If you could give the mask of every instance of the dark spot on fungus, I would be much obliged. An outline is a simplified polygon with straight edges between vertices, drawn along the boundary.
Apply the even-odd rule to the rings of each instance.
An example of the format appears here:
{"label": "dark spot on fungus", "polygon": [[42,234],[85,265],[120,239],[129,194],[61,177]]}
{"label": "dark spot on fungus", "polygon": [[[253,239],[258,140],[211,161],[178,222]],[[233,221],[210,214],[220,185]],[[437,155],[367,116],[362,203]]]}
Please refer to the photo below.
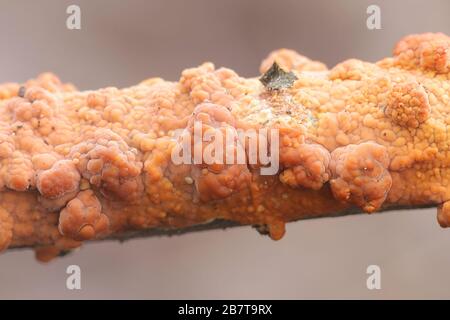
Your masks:
{"label": "dark spot on fungus", "polygon": [[23,86],[22,85],[19,89],[18,94],[19,97],[24,98],[26,90],[27,89]]}
{"label": "dark spot on fungus", "polygon": [[259,80],[267,89],[272,90],[277,90],[291,87],[298,78],[296,76],[293,72],[287,72],[281,68],[279,66],[275,61],[269,70],[265,73],[263,75]]}
{"label": "dark spot on fungus", "polygon": [[269,235],[269,228],[267,224],[256,224],[251,226],[262,235]]}

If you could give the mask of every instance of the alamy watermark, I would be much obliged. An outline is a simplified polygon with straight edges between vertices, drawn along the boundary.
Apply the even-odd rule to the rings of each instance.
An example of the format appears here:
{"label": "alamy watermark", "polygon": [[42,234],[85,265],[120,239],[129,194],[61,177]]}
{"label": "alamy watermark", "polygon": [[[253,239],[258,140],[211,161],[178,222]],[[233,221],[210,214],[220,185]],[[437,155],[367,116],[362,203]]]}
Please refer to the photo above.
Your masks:
{"label": "alamy watermark", "polygon": [[381,268],[377,265],[369,265],[366,270],[366,273],[370,275],[369,276],[366,281],[366,283],[367,289],[372,290],[380,290],[381,288]]}
{"label": "alamy watermark", "polygon": [[66,25],[67,29],[72,30],[80,30],[81,28],[81,8],[77,5],[69,5],[66,9],[66,13],[69,15],[66,20]]}
{"label": "alamy watermark", "polygon": [[69,265],[66,270],[66,273],[69,275],[66,280],[66,288],[69,290],[81,290],[81,268],[77,265]]}
{"label": "alamy watermark", "polygon": [[366,13],[369,15],[366,21],[366,25],[369,30],[379,30],[382,28],[381,25],[381,10],[379,6],[377,5],[371,5],[367,7]]}

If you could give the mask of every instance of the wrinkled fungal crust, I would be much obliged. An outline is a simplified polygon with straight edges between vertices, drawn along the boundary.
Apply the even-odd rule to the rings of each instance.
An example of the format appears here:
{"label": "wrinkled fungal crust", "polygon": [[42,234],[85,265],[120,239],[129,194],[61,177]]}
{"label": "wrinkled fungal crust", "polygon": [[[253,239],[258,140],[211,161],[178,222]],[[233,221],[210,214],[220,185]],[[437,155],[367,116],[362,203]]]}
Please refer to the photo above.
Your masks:
{"label": "wrinkled fungal crust", "polygon": [[[153,77],[133,87],[121,89],[110,87],[92,91],[77,91],[73,85],[61,82],[54,74],[46,73],[24,83],[0,84],[0,250],[15,247],[34,247],[39,260],[46,261],[80,246],[86,240],[108,238],[121,233],[155,228],[171,230],[203,224],[218,219],[254,226],[258,231],[276,240],[284,236],[286,222],[304,218],[332,215],[355,207],[369,213],[395,206],[438,206],[438,222],[443,228],[450,225],[450,38],[443,34],[427,33],[403,37],[394,48],[394,55],[373,64],[353,59],[347,60],[330,69],[291,50],[283,49],[273,52],[262,62],[259,77],[243,78],[231,70],[208,63],[183,71],[179,81],[172,82]],[[234,138],[226,155],[235,155],[243,149],[245,162],[205,162],[202,155],[217,141],[188,142],[192,150],[201,151],[200,162],[192,154],[186,158],[192,162],[174,163],[172,153],[188,137],[196,137],[196,122],[201,122],[200,133],[237,133],[241,130],[264,129],[271,133],[278,131],[278,143],[270,136],[257,136],[257,145],[270,146],[279,156],[276,173],[267,175],[260,174],[266,165],[259,154],[255,163],[250,163],[252,150],[247,140]]]}

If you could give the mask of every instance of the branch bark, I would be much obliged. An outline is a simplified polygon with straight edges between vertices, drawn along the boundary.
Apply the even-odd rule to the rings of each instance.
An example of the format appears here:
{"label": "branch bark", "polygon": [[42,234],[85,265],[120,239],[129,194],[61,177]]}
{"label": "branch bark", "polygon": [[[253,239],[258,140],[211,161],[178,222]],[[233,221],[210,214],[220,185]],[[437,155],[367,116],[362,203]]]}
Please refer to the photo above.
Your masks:
{"label": "branch bark", "polygon": [[[83,241],[116,239],[122,241],[138,237],[180,234],[249,224],[278,241],[285,233],[285,223],[305,219],[438,205],[438,220],[442,227],[450,226],[450,140],[448,136],[450,109],[448,80],[450,75],[450,38],[442,34],[423,34],[404,37],[395,47],[394,56],[373,64],[353,59],[342,62],[330,70],[323,64],[286,49],[273,52],[261,64],[262,79],[240,77],[232,70],[214,67],[210,62],[184,71],[178,83],[152,78],[130,88],[121,89],[111,88],[82,92],[51,74],[44,74],[23,84],[11,83],[0,85],[0,250],[11,248],[35,248],[39,260],[46,261],[81,245]],[[267,163],[261,153],[252,161],[251,137],[242,138],[237,135],[241,132],[265,132],[254,136],[257,148],[266,147]],[[233,156],[243,152],[244,163],[233,157],[231,162],[223,156],[212,162],[205,160],[218,145]],[[215,145],[203,135],[206,131],[218,135],[233,133],[231,140]],[[182,158],[182,164],[174,161],[185,141],[195,153]],[[263,174],[275,166],[273,174]],[[200,162],[194,155],[200,149]]]}

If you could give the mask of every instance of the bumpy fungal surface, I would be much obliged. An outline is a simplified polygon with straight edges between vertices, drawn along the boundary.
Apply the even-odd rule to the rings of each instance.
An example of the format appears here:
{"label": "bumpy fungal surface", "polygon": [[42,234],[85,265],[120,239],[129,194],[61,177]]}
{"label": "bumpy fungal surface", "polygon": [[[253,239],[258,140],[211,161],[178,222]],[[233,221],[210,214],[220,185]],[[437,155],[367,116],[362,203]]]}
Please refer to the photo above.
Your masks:
{"label": "bumpy fungal surface", "polygon": [[313,144],[303,143],[294,147],[290,146],[285,146],[280,149],[280,161],[286,169],[280,173],[280,181],[289,185],[292,187],[298,187],[300,186],[317,190],[321,189],[324,183],[328,181],[330,177],[330,162],[331,156],[327,149],[318,144]]}
{"label": "bumpy fungal surface", "polygon": [[427,93],[422,85],[415,83],[402,83],[394,86],[389,95],[385,110],[386,116],[392,119],[392,121],[400,126],[415,128],[417,128],[428,119],[431,109],[429,102]]}
{"label": "bumpy fungal surface", "polygon": [[[110,87],[92,91],[77,91],[73,85],[63,83],[54,75],[46,73],[24,83],[8,83],[0,85],[0,251],[12,247],[35,247],[37,259],[45,261],[80,246],[82,241],[118,236],[127,232],[156,228],[170,230],[203,224],[219,219],[250,225],[274,239],[280,239],[285,234],[285,223],[303,218],[333,215],[356,207],[369,213],[397,206],[437,205],[439,223],[443,227],[450,226],[450,38],[443,34],[428,33],[404,37],[394,48],[394,55],[373,64],[354,59],[347,60],[330,69],[291,50],[283,49],[271,53],[261,64],[259,77],[243,78],[231,70],[208,63],[183,71],[179,80],[174,82],[152,77],[133,87],[121,89]],[[250,140],[235,138],[241,130],[264,130],[278,133],[277,140],[270,135],[257,135],[256,145],[271,147],[271,155],[278,154],[276,171],[268,175],[260,174],[267,165],[262,156],[252,151]],[[192,150],[200,151],[200,157],[187,156],[188,162],[175,163],[172,155],[185,140]],[[217,142],[229,151],[218,160],[207,163],[204,155]],[[233,133],[231,140],[202,140],[205,132],[211,135]],[[240,150],[244,152],[244,162],[235,161],[223,163],[227,155],[237,156]],[[276,70],[276,83],[266,72]]]}
{"label": "bumpy fungal surface", "polygon": [[78,190],[80,181],[80,174],[71,160],[62,160],[53,164],[49,169],[38,172],[36,180],[37,180],[36,187],[39,192],[46,198],[52,199],[61,197],[68,193],[74,192]]}
{"label": "bumpy fungal surface", "polygon": [[350,144],[344,147],[336,148],[332,153],[332,158],[330,166],[333,177],[330,182],[331,188],[334,196],[339,200],[355,204],[360,207],[365,211],[370,213],[380,208],[387,196],[392,184],[392,179],[387,169],[389,164],[389,156],[385,147],[372,142],[365,142],[358,144]]}
{"label": "bumpy fungal surface", "polygon": [[93,238],[97,235],[107,231],[109,224],[108,217],[101,212],[101,204],[91,189],[80,192],[74,199],[70,200],[63,210],[60,212],[59,221],[59,230],[61,234],[77,240],[88,240]]}
{"label": "bumpy fungal surface", "polygon": [[[208,132],[212,137],[218,130],[225,138],[228,130],[235,132],[235,120],[230,111],[225,107],[220,105],[209,103],[202,103],[195,108],[186,128],[189,135],[192,139],[192,150],[196,150],[200,151],[201,159],[196,164],[194,152],[192,152],[191,162],[194,164],[191,168],[191,177],[195,184],[195,190],[201,200],[206,201],[226,198],[236,191],[248,187],[251,179],[251,174],[246,164],[240,164],[234,161],[230,164],[226,162],[226,152],[223,152],[223,156],[219,160],[212,163],[208,163],[207,159],[204,159],[205,151],[208,147],[212,147],[213,141],[203,141],[202,137]],[[194,126],[196,122],[202,125],[198,133],[194,131]],[[199,135],[198,140],[202,142],[198,147],[194,140],[196,135]],[[227,142],[220,143],[224,151]],[[235,154],[236,150],[230,150],[231,153]],[[235,138],[233,143],[239,143]],[[229,144],[235,148],[233,144]]]}

